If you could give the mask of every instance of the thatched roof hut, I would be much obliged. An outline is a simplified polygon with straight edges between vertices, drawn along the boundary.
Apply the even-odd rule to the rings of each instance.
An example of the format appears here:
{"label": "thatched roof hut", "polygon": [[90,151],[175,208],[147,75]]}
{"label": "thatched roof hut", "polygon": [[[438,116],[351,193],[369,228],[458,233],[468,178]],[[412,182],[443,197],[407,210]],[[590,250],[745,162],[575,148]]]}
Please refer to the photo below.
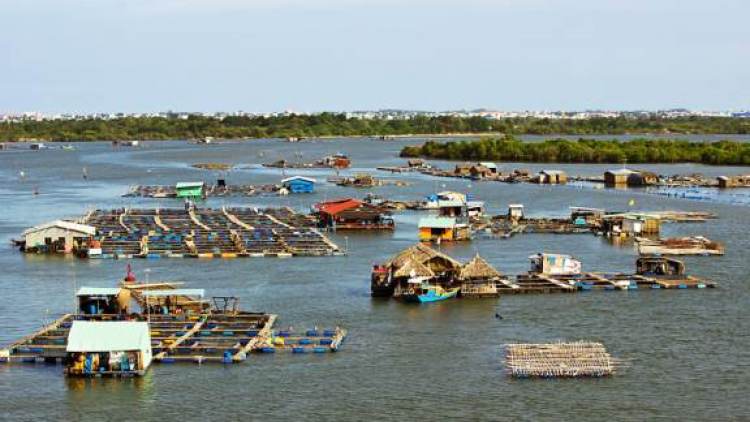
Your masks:
{"label": "thatched roof hut", "polygon": [[404,277],[435,277],[435,273],[429,268],[423,264],[415,260],[409,260],[392,275],[397,278]]}
{"label": "thatched roof hut", "polygon": [[391,267],[396,271],[404,266],[411,261],[416,262],[425,266],[435,273],[450,271],[460,271],[462,264],[456,260],[428,246],[422,244],[418,244],[407,249],[401,252],[383,264],[386,267]]}
{"label": "thatched roof hut", "polygon": [[500,272],[489,264],[477,254],[471,261],[462,268],[459,275],[459,279],[467,281],[470,280],[488,280],[499,279],[503,277]]}

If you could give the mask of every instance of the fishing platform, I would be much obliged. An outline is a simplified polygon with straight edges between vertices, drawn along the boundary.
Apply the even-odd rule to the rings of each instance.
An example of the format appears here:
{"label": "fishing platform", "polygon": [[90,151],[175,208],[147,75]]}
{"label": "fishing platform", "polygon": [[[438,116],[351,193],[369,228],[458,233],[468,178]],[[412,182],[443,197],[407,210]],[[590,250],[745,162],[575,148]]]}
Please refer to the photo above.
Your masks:
{"label": "fishing platform", "polygon": [[[53,363],[70,363],[71,357],[68,345],[69,335],[76,322],[100,322],[104,328],[108,322],[147,322],[150,334],[150,350],[153,362],[170,363],[192,362],[197,363],[234,363],[246,361],[248,354],[281,352],[302,353],[325,353],[339,351],[346,336],[346,330],[338,328],[323,330],[317,328],[300,331],[273,328],[278,315],[261,312],[242,311],[238,309],[239,298],[233,297],[215,297],[210,301],[203,300],[203,289],[180,289],[173,283],[138,284],[126,281],[116,288],[81,288],[77,294],[79,306],[76,313],[66,314],[46,325],[40,331],[23,338],[0,350],[0,362]],[[137,313],[128,312],[133,304],[139,309]]]}

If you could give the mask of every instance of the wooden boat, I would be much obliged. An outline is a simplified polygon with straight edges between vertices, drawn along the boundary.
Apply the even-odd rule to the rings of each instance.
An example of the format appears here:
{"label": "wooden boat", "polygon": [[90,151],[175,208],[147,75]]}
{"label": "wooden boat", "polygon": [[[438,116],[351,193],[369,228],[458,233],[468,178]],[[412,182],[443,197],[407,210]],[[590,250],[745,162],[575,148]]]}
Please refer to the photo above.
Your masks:
{"label": "wooden boat", "polygon": [[436,302],[456,297],[460,289],[460,288],[445,289],[441,286],[429,284],[428,281],[429,277],[414,277],[409,280],[410,285],[413,285],[403,297],[405,301],[410,302],[424,303],[429,302]]}

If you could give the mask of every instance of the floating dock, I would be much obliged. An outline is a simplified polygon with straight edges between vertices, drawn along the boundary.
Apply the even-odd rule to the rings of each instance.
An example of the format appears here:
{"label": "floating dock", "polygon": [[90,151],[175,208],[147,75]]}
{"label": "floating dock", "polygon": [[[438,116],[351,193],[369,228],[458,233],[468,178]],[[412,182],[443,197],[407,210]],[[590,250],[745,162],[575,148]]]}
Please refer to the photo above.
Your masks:
{"label": "floating dock", "polygon": [[506,351],[506,357],[509,376],[516,378],[558,378],[607,377],[615,374],[615,366],[613,360],[602,343],[580,341],[571,343],[532,344],[508,344]]}

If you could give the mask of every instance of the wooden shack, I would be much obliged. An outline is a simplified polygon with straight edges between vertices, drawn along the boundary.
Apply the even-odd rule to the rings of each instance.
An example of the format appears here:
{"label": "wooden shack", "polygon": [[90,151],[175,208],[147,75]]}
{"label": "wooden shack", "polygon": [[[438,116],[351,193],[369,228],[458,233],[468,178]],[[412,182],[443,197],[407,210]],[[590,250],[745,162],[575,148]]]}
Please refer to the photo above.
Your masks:
{"label": "wooden shack", "polygon": [[467,163],[463,163],[455,166],[454,174],[457,176],[462,177],[467,177],[471,176],[471,174],[472,164]]}
{"label": "wooden shack", "polygon": [[567,175],[565,172],[558,170],[542,170],[536,177],[537,183],[544,184],[567,184]]}
{"label": "wooden shack", "polygon": [[472,298],[495,297],[498,295],[497,288],[497,282],[503,278],[501,273],[491,266],[482,258],[477,254],[468,264],[464,265],[459,274],[458,278],[461,283],[461,288],[460,293],[462,297]]}
{"label": "wooden shack", "polygon": [[604,181],[606,186],[615,187],[624,187],[628,186],[628,178],[634,171],[627,169],[623,169],[609,170],[604,173]]}
{"label": "wooden shack", "polygon": [[407,166],[410,168],[420,168],[425,167],[425,160],[418,158],[412,158],[407,161]]}

